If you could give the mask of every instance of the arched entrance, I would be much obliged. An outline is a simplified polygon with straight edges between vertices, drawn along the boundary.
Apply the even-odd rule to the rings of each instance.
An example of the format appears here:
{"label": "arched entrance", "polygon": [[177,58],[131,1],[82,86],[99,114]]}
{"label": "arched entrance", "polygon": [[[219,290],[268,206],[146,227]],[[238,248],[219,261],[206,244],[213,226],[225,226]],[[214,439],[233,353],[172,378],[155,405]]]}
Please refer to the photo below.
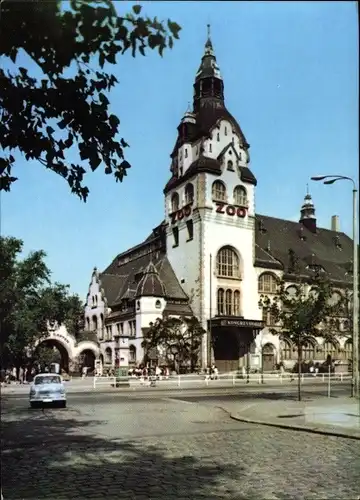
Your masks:
{"label": "arched entrance", "polygon": [[262,368],[263,372],[266,372],[273,371],[275,367],[275,348],[273,344],[269,343],[268,343],[263,346],[262,351]]}
{"label": "arched entrance", "polygon": [[81,371],[83,367],[87,367],[88,368],[87,373],[89,374],[93,372],[95,368],[95,358],[96,360],[95,353],[90,349],[84,349],[79,355],[79,366]]}
{"label": "arched entrance", "polygon": [[41,370],[50,369],[51,363],[59,363],[61,370],[64,370],[67,374],[69,371],[69,354],[66,348],[62,343],[55,339],[45,339],[38,344],[35,350],[34,359],[35,363],[39,365]]}

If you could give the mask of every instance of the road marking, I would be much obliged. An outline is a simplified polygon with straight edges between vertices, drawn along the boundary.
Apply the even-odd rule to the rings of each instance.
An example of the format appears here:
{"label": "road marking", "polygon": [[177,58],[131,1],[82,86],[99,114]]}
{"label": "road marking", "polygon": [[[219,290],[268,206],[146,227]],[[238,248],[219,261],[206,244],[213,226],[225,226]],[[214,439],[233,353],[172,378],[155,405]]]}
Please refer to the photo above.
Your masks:
{"label": "road marking", "polygon": [[187,404],[191,405],[196,404],[197,404],[196,402],[192,402],[184,400],[172,398],[162,398],[162,400],[172,402]]}

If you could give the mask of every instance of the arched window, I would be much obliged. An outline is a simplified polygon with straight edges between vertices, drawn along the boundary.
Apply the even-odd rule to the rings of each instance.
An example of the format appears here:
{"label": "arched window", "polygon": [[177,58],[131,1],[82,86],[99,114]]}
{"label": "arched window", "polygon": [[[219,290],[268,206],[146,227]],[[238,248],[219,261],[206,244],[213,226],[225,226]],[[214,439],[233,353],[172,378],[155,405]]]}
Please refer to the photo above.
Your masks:
{"label": "arched window", "polygon": [[112,364],[112,351],[110,347],[107,347],[105,350],[105,364]]}
{"label": "arched window", "polygon": [[233,248],[229,247],[222,247],[218,253],[217,258],[217,275],[221,277],[225,277],[240,278],[240,263],[239,258],[237,254]]}
{"label": "arched window", "polygon": [[224,290],[220,288],[217,293],[217,303],[218,315],[224,315]]}
{"label": "arched window", "polygon": [[93,315],[92,320],[93,331],[97,331],[98,327],[98,319],[96,315]]}
{"label": "arched window", "polygon": [[282,360],[291,360],[292,358],[292,348],[290,343],[288,340],[282,339],[281,344],[281,356]]}
{"label": "arched window", "polygon": [[337,347],[333,342],[330,341],[326,342],[325,342],[323,346],[325,360],[330,354],[332,360],[333,360],[337,359],[338,355],[338,351]]}
{"label": "arched window", "polygon": [[227,170],[232,171],[234,171],[234,168],[233,163],[230,159],[227,163]]}
{"label": "arched window", "polygon": [[160,309],[161,309],[161,302],[160,300],[156,300],[155,304],[155,308]]}
{"label": "arched window", "polygon": [[130,345],[129,348],[129,362],[132,363],[136,363],[136,347],[134,345]]}
{"label": "arched window", "polygon": [[243,206],[247,206],[247,193],[245,188],[241,186],[236,186],[234,189],[233,195],[234,199],[234,204],[237,205]]}
{"label": "arched window", "polygon": [[179,208],[179,197],[178,193],[173,193],[173,194],[171,198],[171,210],[172,212],[176,212]]}
{"label": "arched window", "polygon": [[236,316],[240,316],[240,292],[237,290],[235,290],[233,295],[234,299],[233,314]]}
{"label": "arched window", "polygon": [[343,331],[349,331],[350,327],[350,323],[349,320],[344,320],[343,325]]}
{"label": "arched window", "polygon": [[231,290],[226,290],[225,299],[225,313],[227,316],[231,316],[232,314],[232,295],[233,295]]}
{"label": "arched window", "polygon": [[258,292],[263,293],[276,293],[277,291],[278,284],[277,280],[275,276],[269,273],[264,273],[259,276],[258,283]]}
{"label": "arched window", "polygon": [[186,185],[185,190],[185,204],[189,204],[193,202],[194,198],[194,189],[193,184],[190,183]]}
{"label": "arched window", "polygon": [[352,341],[351,339],[347,339],[344,346],[344,356],[345,360],[352,360]]}
{"label": "arched window", "polygon": [[89,332],[90,328],[90,318],[88,317],[86,317],[86,328]]}
{"label": "arched window", "polygon": [[302,345],[302,356],[303,360],[314,360],[316,356],[315,342],[308,341]]}
{"label": "arched window", "polygon": [[212,186],[212,198],[217,201],[222,201],[226,202],[226,188],[224,184],[220,181],[215,181]]}

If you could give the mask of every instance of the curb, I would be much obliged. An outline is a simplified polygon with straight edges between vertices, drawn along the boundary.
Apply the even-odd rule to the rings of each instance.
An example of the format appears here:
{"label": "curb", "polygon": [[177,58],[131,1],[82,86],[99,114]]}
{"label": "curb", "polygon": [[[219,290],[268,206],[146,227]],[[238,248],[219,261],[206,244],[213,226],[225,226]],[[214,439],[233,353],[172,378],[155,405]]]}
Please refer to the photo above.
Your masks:
{"label": "curb", "polygon": [[345,432],[335,431],[329,429],[325,429],[314,427],[297,425],[287,424],[280,423],[261,420],[257,420],[250,418],[241,417],[236,414],[232,414],[228,412],[223,407],[222,409],[228,413],[231,419],[246,423],[275,427],[287,430],[291,430],[323,435],[328,435],[336,437],[346,438],[351,439],[360,440],[360,432],[355,431],[357,434],[350,434]]}

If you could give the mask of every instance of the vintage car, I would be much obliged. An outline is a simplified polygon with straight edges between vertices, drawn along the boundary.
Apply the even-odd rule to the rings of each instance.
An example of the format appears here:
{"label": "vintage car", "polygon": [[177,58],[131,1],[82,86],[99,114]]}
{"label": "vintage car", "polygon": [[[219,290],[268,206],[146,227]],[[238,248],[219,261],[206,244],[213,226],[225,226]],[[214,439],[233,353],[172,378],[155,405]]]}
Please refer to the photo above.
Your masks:
{"label": "vintage car", "polygon": [[36,375],[30,388],[30,406],[33,408],[50,404],[57,405],[63,408],[66,408],[66,393],[64,384],[61,376],[53,373],[45,373]]}

